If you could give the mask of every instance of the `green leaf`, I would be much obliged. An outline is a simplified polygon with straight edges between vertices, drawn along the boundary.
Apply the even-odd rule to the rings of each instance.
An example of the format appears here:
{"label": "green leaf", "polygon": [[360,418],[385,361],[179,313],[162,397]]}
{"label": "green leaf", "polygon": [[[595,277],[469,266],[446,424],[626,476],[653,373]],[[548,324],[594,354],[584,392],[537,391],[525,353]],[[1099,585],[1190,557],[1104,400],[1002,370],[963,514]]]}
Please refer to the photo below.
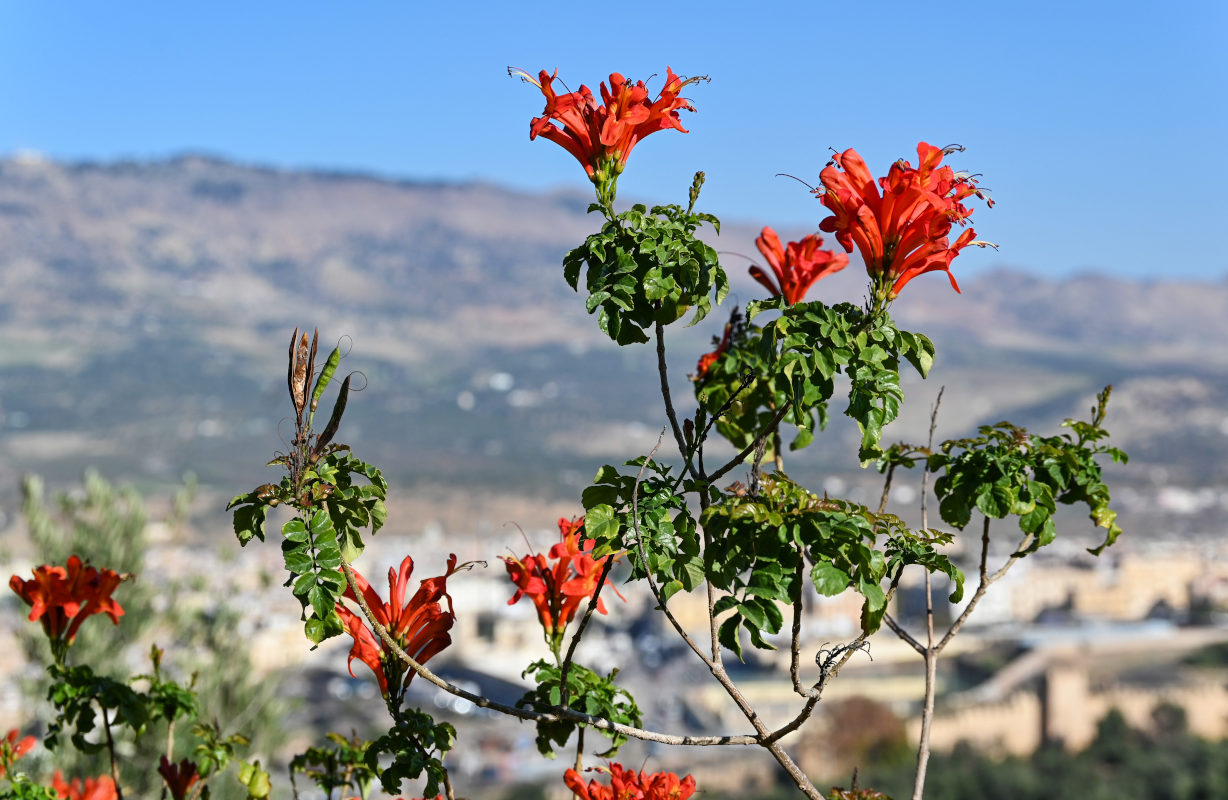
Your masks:
{"label": "green leaf", "polygon": [[594,539],[598,544],[593,556],[598,557],[615,549],[614,544],[619,541],[620,524],[617,516],[611,506],[606,504],[599,504],[586,510],[585,519],[585,532],[588,537]]}
{"label": "green leaf", "polygon": [[307,526],[300,517],[296,517],[283,525],[282,532],[284,537],[293,542],[306,542],[308,538]]}
{"label": "green leaf", "polygon": [[269,773],[262,769],[260,760],[256,760],[252,762],[243,762],[239,768],[237,778],[247,792],[248,800],[264,800],[269,797],[271,790],[271,777]]}
{"label": "green leaf", "polygon": [[264,534],[263,527],[267,515],[268,507],[263,504],[255,504],[235,507],[233,514],[233,527],[239,542],[243,547],[254,538],[264,541]]}
{"label": "green leaf", "polygon": [[1014,503],[1014,493],[1007,487],[998,482],[988,486],[984,486],[977,496],[976,501],[976,506],[985,516],[998,519],[1003,518],[1009,514]]}
{"label": "green leaf", "polygon": [[305,621],[304,630],[308,639],[316,645],[329,638],[339,635],[345,631],[339,615],[335,613],[325,618],[313,616]]}
{"label": "green leaf", "polygon": [[814,565],[811,571],[811,577],[818,592],[825,596],[835,596],[846,590],[851,585],[851,577],[843,570],[830,563],[821,562]]}
{"label": "green leaf", "polygon": [[[346,562],[353,563],[361,554],[364,548],[364,544],[358,530],[348,529],[341,532],[339,554]],[[340,567],[340,561],[336,566]]]}
{"label": "green leaf", "polygon": [[723,621],[718,630],[718,640],[721,645],[730,650],[742,661],[743,659],[741,646],[738,635],[742,618],[737,615],[733,615]]}
{"label": "green leaf", "polygon": [[309,572],[314,564],[314,560],[309,552],[299,549],[300,544],[290,540],[285,540],[282,545],[284,562],[287,570],[292,573],[298,575]]}

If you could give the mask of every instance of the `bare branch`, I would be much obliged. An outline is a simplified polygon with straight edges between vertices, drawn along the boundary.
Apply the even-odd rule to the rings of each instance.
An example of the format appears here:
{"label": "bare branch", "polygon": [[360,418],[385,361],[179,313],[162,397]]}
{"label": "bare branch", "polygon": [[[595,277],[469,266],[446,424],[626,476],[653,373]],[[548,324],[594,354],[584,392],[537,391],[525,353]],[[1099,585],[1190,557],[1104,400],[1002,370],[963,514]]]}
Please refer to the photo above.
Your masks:
{"label": "bare branch", "polygon": [[987,566],[990,518],[985,517],[982,535],[982,547],[979,570],[980,581],[975,593],[968,604],[943,637],[934,647],[935,652],[941,652],[962,627],[990,586],[1004,575],[1024,555],[1024,551],[1030,542],[1032,534],[1025,535],[1018,546],[1003,565],[995,573],[988,573]]}
{"label": "bare branch", "polygon": [[798,565],[795,575],[795,584],[798,588],[797,594],[793,599],[793,616],[791,636],[790,674],[795,692],[804,697],[809,697],[807,691],[802,687],[800,679],[800,644],[801,620],[803,609],[803,602],[802,597],[804,588],[805,562],[802,545],[798,544]]}
{"label": "bare branch", "polygon": [[709,668],[713,668],[714,664],[693,641],[669,609],[665,600],[662,596],[648,567],[644,551],[643,537],[639,525],[638,502],[639,490],[647,463],[662,443],[665,432],[663,428],[656,444],[640,468],[632,491],[632,523],[636,538],[636,552],[650,589],[662,612],[682,639]]}
{"label": "bare branch", "polygon": [[561,700],[559,705],[568,706],[569,690],[567,679],[575,651],[583,633],[598,603],[601,592],[615,561],[612,554],[606,558],[595,590],[589,602],[584,615],[572,636],[563,662],[560,671]]}
{"label": "bare branch", "polygon": [[[931,411],[927,448],[932,454],[937,421],[937,417],[945,390],[945,385],[939,391]],[[928,529],[928,484],[929,472],[928,467],[922,472],[921,491],[921,529]]]}
{"label": "bare branch", "polygon": [[923,656],[925,655],[927,648],[923,645],[888,614],[884,618],[884,622],[898,637],[909,645],[919,654]]}
{"label": "bare branch", "polygon": [[892,462],[888,467],[877,513],[881,515],[885,510],[895,469],[897,465]]}
{"label": "bare branch", "polygon": [[660,381],[660,388],[667,416],[680,454],[684,461],[684,469],[691,474],[696,481],[701,479],[694,466],[673,406],[668,380],[668,373],[665,352],[663,326],[658,320],[655,325],[656,348]]}
{"label": "bare branch", "polygon": [[776,415],[765,429],[746,447],[736,456],[710,476],[708,476],[708,482],[715,482],[736,467],[744,462],[745,458],[755,451],[762,441],[773,432],[788,413],[789,406],[785,405]]}

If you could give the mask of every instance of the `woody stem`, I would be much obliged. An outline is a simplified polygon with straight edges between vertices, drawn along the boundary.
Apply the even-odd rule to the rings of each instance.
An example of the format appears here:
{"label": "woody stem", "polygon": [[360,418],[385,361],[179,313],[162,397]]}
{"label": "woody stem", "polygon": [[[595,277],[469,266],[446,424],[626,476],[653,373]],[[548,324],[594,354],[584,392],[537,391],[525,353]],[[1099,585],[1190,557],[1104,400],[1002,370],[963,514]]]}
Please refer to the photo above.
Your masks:
{"label": "woody stem", "polygon": [[114,741],[111,730],[110,720],[105,706],[100,703],[103,725],[110,764],[111,775],[116,788],[116,800],[123,800],[123,796]]}

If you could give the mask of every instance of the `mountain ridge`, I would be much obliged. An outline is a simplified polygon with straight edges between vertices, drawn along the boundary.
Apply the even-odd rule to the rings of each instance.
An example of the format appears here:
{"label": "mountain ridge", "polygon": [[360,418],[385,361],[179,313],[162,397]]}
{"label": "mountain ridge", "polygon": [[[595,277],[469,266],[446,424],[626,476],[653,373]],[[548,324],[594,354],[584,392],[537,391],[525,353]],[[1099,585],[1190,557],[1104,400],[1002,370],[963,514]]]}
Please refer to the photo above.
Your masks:
{"label": "mountain ridge", "polygon": [[[407,482],[506,486],[510,491],[574,492],[594,469],[595,426],[611,425],[615,439],[650,439],[660,416],[652,358],[641,349],[618,349],[606,340],[560,275],[559,262],[597,224],[578,190],[532,194],[484,183],[395,180],[365,174],[294,171],[187,155],[155,162],[62,164],[29,158],[0,160],[0,503],[22,471],[41,470],[66,479],[90,462],[141,481],[167,482],[193,467],[207,484],[242,477],[260,476],[285,408],[278,381],[290,330],[318,325],[327,344],[348,336],[371,388],[351,404],[350,435]],[[1006,416],[1051,428],[1065,416],[1079,415],[1103,383],[1118,384],[1109,425],[1143,466],[1121,474],[1144,485],[1228,483],[1228,470],[1217,453],[1228,426],[1228,281],[1141,281],[1094,274],[1055,279],[1014,271],[956,264],[961,295],[940,274],[913,281],[892,309],[902,327],[928,333],[938,346],[938,365],[929,385],[910,379],[905,391],[920,392],[890,436],[918,436],[939,381],[951,387],[943,408],[961,436],[971,427]],[[670,332],[672,383],[679,398],[689,392],[685,377],[727,313],[719,309],[699,327]],[[726,256],[737,301],[762,294],[742,266],[760,226],[742,220],[723,227],[716,245]],[[856,264],[815,286],[810,299],[857,302],[864,294],[865,273]],[[790,460],[813,475],[862,473],[816,448]],[[410,443],[401,447],[379,432],[388,426]],[[850,431],[837,420],[830,435],[847,440]],[[475,397],[475,409],[457,405],[462,392]]]}

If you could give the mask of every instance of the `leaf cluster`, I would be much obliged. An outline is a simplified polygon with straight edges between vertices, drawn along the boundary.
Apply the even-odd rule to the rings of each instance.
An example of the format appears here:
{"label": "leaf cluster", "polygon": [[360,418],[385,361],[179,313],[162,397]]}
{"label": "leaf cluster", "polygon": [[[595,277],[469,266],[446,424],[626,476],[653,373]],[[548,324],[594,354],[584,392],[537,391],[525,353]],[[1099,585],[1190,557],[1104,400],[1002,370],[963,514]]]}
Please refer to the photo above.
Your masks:
{"label": "leaf cluster", "polygon": [[0,800],[59,800],[59,795],[53,788],[34,782],[22,773],[14,773],[7,776],[9,780],[9,785],[0,791]]}
{"label": "leaf cluster", "polygon": [[[714,587],[728,593],[718,600],[713,611],[726,615],[718,630],[721,643],[741,656],[740,630],[745,630],[755,648],[774,649],[763,636],[779,633],[783,625],[782,606],[795,602],[802,596],[802,576],[808,565],[810,578],[819,594],[833,597],[851,588],[863,596],[862,629],[868,634],[880,627],[888,599],[880,583],[911,563],[948,574],[956,584],[956,595],[963,595],[963,575],[947,557],[934,551],[934,536],[910,531],[897,516],[873,513],[863,506],[812,494],[780,472],[762,478],[758,493],[734,492],[705,510],[702,521],[712,540],[704,556],[707,574]],[[884,538],[884,547],[877,547],[879,536]]]}
{"label": "leaf cluster", "polygon": [[[400,794],[403,780],[415,780],[425,774],[426,782],[421,796],[432,797],[438,795],[447,775],[442,759],[455,745],[456,729],[449,723],[436,723],[427,713],[414,709],[406,709],[399,712],[393,726],[384,734],[369,744],[364,755],[365,766],[373,773],[378,774],[383,790],[390,795]],[[380,769],[380,757],[391,756],[391,760],[387,767]]]}
{"label": "leaf cluster", "polygon": [[1104,542],[1089,551],[1098,555],[1121,534],[1097,457],[1108,456],[1112,461],[1124,463],[1127,459],[1125,452],[1101,443],[1109,434],[1101,426],[1109,390],[1104,391],[1092,423],[1068,420],[1063,424],[1075,433],[1042,438],[1006,421],[979,428],[980,436],[944,442],[928,459],[927,468],[933,472],[944,472],[934,483],[942,519],[961,530],[969,523],[974,510],[993,520],[1015,515],[1030,544],[1022,551],[1027,554],[1053,541],[1057,534],[1053,517],[1058,504],[1086,504],[1092,522],[1107,530]]}
{"label": "leaf cluster", "polygon": [[308,638],[315,644],[342,632],[344,627],[336,608],[344,591],[345,581],[340,569],[341,553],[337,532],[330,516],[325,509],[317,509],[307,521],[297,516],[284,525],[282,549],[285,565],[290,574],[287,584],[303,609],[304,630]]}
{"label": "leaf cluster", "polygon": [[[138,691],[128,683],[96,674],[89,665],[68,667],[52,664],[47,670],[53,681],[48,697],[58,714],[49,725],[43,742],[52,751],[58,747],[62,732],[70,726],[72,730],[70,740],[74,748],[84,753],[96,753],[106,746],[105,742],[91,742],[86,738],[97,726],[96,708],[106,711],[109,725],[127,728],[138,738],[146,732],[150,723],[160,721],[170,724],[179,719],[195,720],[200,713],[194,689],[164,678],[159,667],[160,651],[156,649],[154,674],[135,676],[132,680],[149,682],[147,691]],[[224,738],[217,723],[192,725],[192,733],[199,741],[192,754],[202,778],[223,770],[236,753],[236,748],[249,746],[249,738],[237,733]]]}
{"label": "leaf cluster", "polygon": [[[681,590],[692,591],[703,583],[704,572],[697,524],[684,495],[678,492],[680,482],[683,492],[697,488],[694,483],[671,478],[671,468],[641,456],[624,464],[642,470],[644,475],[636,491],[637,476],[622,474],[615,466],[605,465],[599,469],[593,484],[582,492],[586,536],[595,540],[594,557],[625,550],[631,553],[631,580],[643,579],[650,573],[661,588],[663,600]],[[717,493],[712,489],[709,496],[716,497]],[[633,517],[638,508],[638,519]]]}
{"label": "leaf cluster", "polygon": [[598,327],[621,346],[649,340],[644,330],[657,323],[668,324],[679,319],[693,306],[692,325],[710,313],[714,298],[718,305],[728,293],[728,280],[715,250],[697,238],[694,233],[705,222],[719,232],[719,220],[710,214],[696,213],[676,205],[655,206],[650,210],[641,204],[614,215],[595,203],[589,210],[600,210],[608,216],[601,230],[587,237],[584,243],[568,253],[563,260],[564,278],[577,292],[581,268],[586,268],[587,311],[598,314]]}
{"label": "leaf cluster", "polygon": [[94,754],[104,748],[106,744],[91,742],[85,737],[94,730],[97,723],[96,707],[107,711],[110,724],[128,727],[137,737],[144,732],[148,723],[163,707],[159,704],[152,704],[149,697],[137,691],[127,684],[109,677],[97,675],[88,665],[69,667],[52,664],[47,669],[54,682],[48,695],[58,715],[48,726],[43,742],[48,749],[55,750],[59,744],[61,732],[68,726],[72,726],[71,743],[78,751]]}
{"label": "leaf cluster", "polygon": [[[619,671],[615,670],[603,677],[585,666],[572,663],[567,674],[568,707],[576,711],[617,723],[638,727],[641,723],[641,712],[629,692],[613,682]],[[516,702],[516,707],[546,712],[561,705],[563,698],[560,667],[543,660],[537,660],[523,672],[524,677],[532,676],[537,685]],[[585,724],[563,719],[548,721],[539,719],[535,739],[539,752],[547,758],[555,758],[555,747],[565,746],[573,731]],[[610,730],[599,730],[612,741],[610,748],[596,755],[603,758],[610,758],[616,755],[626,736]]]}
{"label": "leaf cluster", "polygon": [[295,773],[303,773],[330,798],[335,789],[353,789],[358,796],[365,797],[378,772],[366,763],[366,755],[371,743],[360,738],[356,733],[350,738],[331,732],[325,736],[333,745],[312,747],[294,757],[290,763],[291,782],[293,786]]}
{"label": "leaf cluster", "polygon": [[[803,448],[813,442],[815,431],[825,428],[828,418],[826,397],[820,384],[804,386],[801,402],[794,404],[792,386],[780,371],[776,358],[764,354],[762,344],[762,328],[752,324],[732,324],[726,349],[704,375],[696,378],[695,393],[699,405],[708,415],[717,416],[716,431],[740,450],[750,445],[775,417],[777,410],[793,403],[790,421],[797,426],[797,433],[790,445],[791,451]],[[764,454],[770,459],[776,454],[770,441]]]}
{"label": "leaf cluster", "polygon": [[763,326],[759,352],[790,387],[795,410],[791,421],[803,428],[809,422],[807,410],[830,399],[834,391],[834,376],[843,372],[851,382],[848,405],[843,413],[857,422],[862,434],[859,456],[864,463],[878,456],[883,428],[897,418],[903,398],[899,374],[901,359],[906,360],[925,378],[934,362],[935,347],[925,335],[899,330],[887,313],[870,314],[848,302],[830,306],[817,301],[788,305],[781,297],[766,301],[750,303],[748,315],[751,319],[766,309],[780,310],[780,316]]}
{"label": "leaf cluster", "polygon": [[237,757],[239,748],[247,748],[250,744],[250,738],[240,733],[235,733],[228,736],[224,736],[218,723],[214,720],[208,723],[198,723],[192,726],[192,734],[199,740],[193,751],[193,756],[200,775],[205,778],[214,773],[223,771],[231,761]]}

